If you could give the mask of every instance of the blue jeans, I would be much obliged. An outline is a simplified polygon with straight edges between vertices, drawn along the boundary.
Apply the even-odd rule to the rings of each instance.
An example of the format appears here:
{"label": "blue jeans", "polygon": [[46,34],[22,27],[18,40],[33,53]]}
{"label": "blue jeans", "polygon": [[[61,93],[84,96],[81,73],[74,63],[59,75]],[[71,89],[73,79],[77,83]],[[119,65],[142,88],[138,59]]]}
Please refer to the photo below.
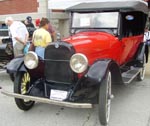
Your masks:
{"label": "blue jeans", "polygon": [[45,48],[39,46],[35,48],[35,53],[40,57],[43,59],[44,59]]}
{"label": "blue jeans", "polygon": [[27,54],[29,50],[30,44],[30,42],[27,42],[25,46],[23,51],[25,55],[26,54]]}

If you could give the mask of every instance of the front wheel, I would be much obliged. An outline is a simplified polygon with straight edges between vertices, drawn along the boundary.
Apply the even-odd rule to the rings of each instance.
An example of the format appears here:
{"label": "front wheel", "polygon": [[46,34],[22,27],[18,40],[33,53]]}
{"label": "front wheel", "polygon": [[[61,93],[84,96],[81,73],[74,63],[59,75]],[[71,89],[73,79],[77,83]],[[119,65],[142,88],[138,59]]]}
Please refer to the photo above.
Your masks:
{"label": "front wheel", "polygon": [[99,119],[101,124],[106,126],[107,125],[108,125],[110,114],[111,98],[112,94],[111,93],[111,86],[112,82],[111,77],[111,73],[112,72],[108,71],[105,77],[100,86],[99,95]]}
{"label": "front wheel", "polygon": [[[27,92],[31,85],[30,83],[31,81],[30,76],[28,72],[21,72],[17,73],[17,74],[15,78],[14,85],[14,93],[22,94],[23,95],[27,94]],[[16,105],[22,110],[26,111],[30,109],[31,109],[35,102],[34,101],[30,101],[21,99],[15,98]]]}

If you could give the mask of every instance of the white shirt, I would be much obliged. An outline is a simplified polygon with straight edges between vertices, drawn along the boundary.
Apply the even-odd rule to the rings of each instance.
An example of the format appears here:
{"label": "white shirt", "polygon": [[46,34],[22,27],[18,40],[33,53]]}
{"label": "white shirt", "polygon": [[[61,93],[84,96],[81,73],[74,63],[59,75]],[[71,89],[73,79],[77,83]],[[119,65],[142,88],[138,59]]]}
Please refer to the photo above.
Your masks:
{"label": "white shirt", "polygon": [[146,42],[148,40],[150,40],[150,31],[144,33],[144,37],[143,41]]}
{"label": "white shirt", "polygon": [[13,47],[16,43],[18,41],[14,38],[17,37],[23,41],[25,40],[26,34],[28,34],[27,28],[26,27],[23,23],[18,21],[14,21],[9,28],[10,30],[10,34],[11,32],[13,43]]}

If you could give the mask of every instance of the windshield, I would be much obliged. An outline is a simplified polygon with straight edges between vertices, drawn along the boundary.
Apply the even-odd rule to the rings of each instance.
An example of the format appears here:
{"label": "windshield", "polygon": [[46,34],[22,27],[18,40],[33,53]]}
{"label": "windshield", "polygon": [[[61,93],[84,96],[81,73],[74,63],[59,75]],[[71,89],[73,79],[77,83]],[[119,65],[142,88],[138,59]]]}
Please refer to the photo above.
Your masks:
{"label": "windshield", "polygon": [[74,13],[73,15],[72,28],[117,28],[118,22],[118,14],[119,16],[118,12],[102,12],[100,13]]}

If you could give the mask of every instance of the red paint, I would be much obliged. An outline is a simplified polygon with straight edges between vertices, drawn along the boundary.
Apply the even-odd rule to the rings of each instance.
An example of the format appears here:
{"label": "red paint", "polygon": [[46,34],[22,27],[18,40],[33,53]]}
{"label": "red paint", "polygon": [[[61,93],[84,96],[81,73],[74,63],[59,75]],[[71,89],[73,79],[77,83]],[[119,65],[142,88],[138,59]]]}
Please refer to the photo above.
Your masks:
{"label": "red paint", "polygon": [[98,59],[112,59],[116,61],[119,65],[121,65],[127,62],[132,59],[136,52],[138,46],[143,39],[143,35],[139,36],[124,38],[121,40],[118,39],[118,37],[116,37],[108,33],[102,32],[79,32],[81,33],[77,33],[77,34],[63,40],[72,44],[76,51],[76,53],[81,53],[85,54],[88,59],[90,65],[91,65]]}

